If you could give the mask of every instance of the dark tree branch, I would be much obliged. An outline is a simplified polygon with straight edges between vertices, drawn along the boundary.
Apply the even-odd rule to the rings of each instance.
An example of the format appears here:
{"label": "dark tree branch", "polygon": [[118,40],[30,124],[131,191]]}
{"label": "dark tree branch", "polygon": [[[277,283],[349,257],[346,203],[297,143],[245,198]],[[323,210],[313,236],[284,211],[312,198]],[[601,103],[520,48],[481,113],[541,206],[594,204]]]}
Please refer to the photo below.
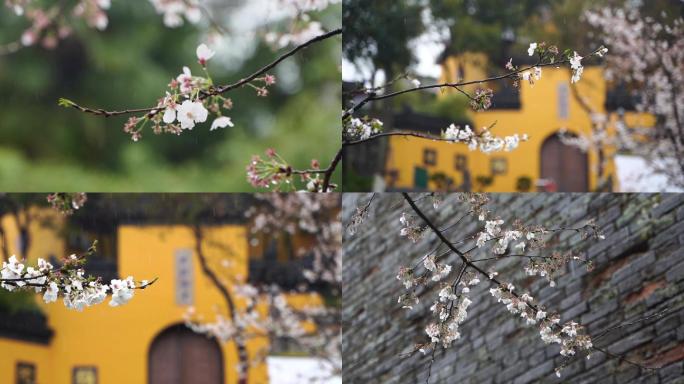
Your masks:
{"label": "dark tree branch", "polygon": [[[457,254],[466,265],[476,271],[489,281],[500,287],[504,287],[504,285],[497,279],[493,276],[491,276],[465,256],[465,254],[456,248],[444,235],[439,229],[417,206],[408,193],[402,193],[403,197],[408,203],[416,214],[420,217],[437,237],[452,251]],[[657,369],[653,367],[648,367],[633,360],[627,359],[626,357],[617,355],[597,346],[592,346],[592,349],[603,353],[610,357],[618,359],[643,369],[650,370]],[[537,306],[521,299],[519,295],[513,291],[509,291],[510,294],[523,302],[536,313],[539,311]],[[555,326],[560,327],[557,323]]]}
{"label": "dark tree branch", "polygon": [[322,192],[327,192],[330,185],[330,181],[333,174],[337,166],[342,158],[342,153],[343,149],[341,146],[330,163],[329,167],[324,170],[324,178],[322,186]]}
{"label": "dark tree branch", "polygon": [[[194,230],[195,238],[195,249],[200,266],[203,272],[220,292],[224,299],[228,308],[230,319],[240,333],[244,331],[236,320],[236,307],[235,302],[228,288],[223,284],[215,273],[209,266],[202,247],[203,233],[199,226],[195,226]],[[239,362],[245,371],[244,375],[240,374],[238,380],[238,384],[247,384],[249,360],[245,344],[242,335],[234,340],[237,348]]]}
{"label": "dark tree branch", "polygon": [[361,139],[357,140],[343,142],[343,146],[351,146],[360,144],[374,140],[382,137],[397,136],[412,137],[416,137],[435,141],[454,142],[458,141],[451,139],[447,139],[432,135],[409,131],[392,131],[390,132],[385,132],[373,135],[365,139]]}
{"label": "dark tree branch", "polygon": [[[322,35],[315,37],[283,54],[270,63],[248,76],[234,83],[213,88],[211,91],[202,93],[199,97],[200,101],[212,96],[222,94],[245,85],[273,68],[286,59],[311,45],[337,35],[341,34],[342,30],[339,28]],[[146,112],[148,117],[153,117],[164,109],[158,106],[145,108],[107,111],[99,108],[96,109],[87,107],[68,101],[68,105],[83,112],[105,117]]]}

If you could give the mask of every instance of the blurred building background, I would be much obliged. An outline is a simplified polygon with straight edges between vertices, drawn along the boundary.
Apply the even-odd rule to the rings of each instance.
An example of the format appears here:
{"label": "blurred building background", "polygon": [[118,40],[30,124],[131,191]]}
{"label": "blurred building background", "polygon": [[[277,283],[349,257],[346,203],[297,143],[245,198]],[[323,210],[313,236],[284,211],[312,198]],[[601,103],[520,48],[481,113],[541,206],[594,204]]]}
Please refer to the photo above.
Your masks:
{"label": "blurred building background", "polygon": [[[506,192],[548,191],[553,192],[670,190],[675,184],[654,180],[645,164],[607,139],[598,148],[569,145],[567,138],[617,137],[618,124],[623,131],[652,128],[658,123],[658,117],[635,110],[640,92],[620,81],[620,74],[609,79],[604,61],[595,59],[582,61],[586,67],[582,79],[572,85],[570,68],[543,67],[542,79],[531,85],[524,81],[517,89],[508,80],[462,87],[472,95],[476,89],[492,88],[494,95],[490,109],[476,113],[468,106],[469,100],[453,88],[419,91],[367,104],[356,115],[376,117],[384,122],[384,131],[412,131],[439,136],[452,123],[477,130],[492,126],[492,133],[499,136],[527,134],[530,139],[513,151],[487,154],[468,150],[467,146],[412,137],[392,136],[345,148],[344,166],[345,191],[393,191],[418,190]],[[585,54],[597,48],[602,42],[600,32],[588,26],[582,14],[585,10],[604,7],[641,7],[642,13],[671,19],[682,15],[682,5],[664,1],[568,1],[527,0],[514,3],[497,0],[471,0],[378,2],[372,6],[356,0],[346,0],[343,17],[358,20],[345,34],[343,45],[343,104],[350,107],[360,88],[389,84],[381,93],[413,88],[402,76],[420,80],[422,84],[479,80],[504,74],[508,59],[521,68],[534,64],[537,58],[525,55],[530,42],[542,42]]]}
{"label": "blurred building background", "polygon": [[[470,290],[468,315],[460,328],[461,337],[446,350],[439,348],[435,356],[430,383],[681,383],[684,371],[684,197],[679,194],[544,194],[493,194],[487,208],[509,224],[520,219],[524,225],[541,225],[547,228],[576,227],[593,218],[605,235],[605,240],[580,240],[579,233],[567,232],[555,237],[546,252],[574,250],[594,264],[593,271],[572,262],[562,268],[554,288],[543,278],[526,276],[521,258],[509,257],[477,264],[486,271],[491,267],[499,273],[499,277],[528,292],[545,307],[560,314],[562,323],[573,320],[583,324],[591,337],[618,324],[635,323],[608,333],[594,344],[609,351],[649,366],[663,367],[652,372],[644,371],[623,361],[593,351],[589,360],[579,355],[563,368],[561,379],[553,371],[562,362],[558,345],[544,345],[535,326],[525,326],[522,320],[493,299],[488,291],[492,286],[484,281]],[[396,299],[406,291],[396,276],[400,266],[413,265],[438,244],[435,236],[427,235],[417,243],[399,235],[401,213],[412,211],[397,194],[376,194],[365,222],[344,239],[345,261],[343,280],[345,302],[342,313],[344,369],[344,383],[425,383],[431,355],[419,353],[404,356],[426,341],[425,326],[434,319],[429,309],[440,288],[436,283],[415,291],[421,301],[411,311],[401,308]],[[448,228],[448,237],[458,242],[482,228],[478,221],[457,219],[469,208],[454,194],[450,194],[433,210],[429,197],[417,203],[439,228]],[[345,194],[343,201],[343,222],[347,224],[357,208],[367,205],[370,194]],[[643,321],[635,320],[667,308],[667,315]],[[452,254],[440,261],[456,266],[458,257]],[[470,253],[473,260],[492,256],[490,252]],[[466,250],[474,240],[461,245]],[[416,272],[417,277],[424,270],[420,267]]]}
{"label": "blurred building background", "polygon": [[[573,86],[570,82],[571,72],[566,68],[544,67],[542,79],[534,85],[522,82],[519,91],[511,86],[494,86],[495,90],[490,110],[478,112],[467,109],[466,118],[472,129],[479,129],[493,125],[492,133],[502,136],[527,133],[530,138],[515,151],[487,154],[477,151],[470,151],[466,146],[415,138],[390,137],[384,160],[384,180],[389,190],[521,191],[575,192],[620,189],[615,172],[615,146],[605,146],[600,153],[586,152],[562,142],[560,132],[571,135],[591,135],[593,127],[592,113],[608,114],[608,119],[614,121],[621,120],[632,126],[653,126],[654,116],[636,113],[630,104],[628,95],[607,87],[601,66],[596,65],[585,68],[582,80]],[[461,54],[442,57],[442,76],[438,82],[472,81],[493,76],[487,69],[487,59],[484,54]],[[394,115],[394,128],[430,133],[438,135],[452,122],[447,119],[409,112]],[[438,98],[447,99],[457,97],[456,90],[447,89],[438,93]],[[519,57],[514,61],[519,65],[534,65],[530,57]],[[585,110],[576,97],[583,97],[591,110]],[[476,87],[465,87],[473,93]]]}
{"label": "blurred building background", "polygon": [[[104,303],[78,312],[66,309],[60,301],[45,305],[39,295],[0,291],[0,382],[21,384],[54,383],[86,384],[115,382],[160,384],[165,383],[237,383],[237,351],[234,342],[221,343],[204,335],[195,333],[185,326],[184,319],[191,307],[196,318],[212,321],[217,313],[227,317],[228,310],[224,298],[202,269],[198,258],[196,228],[201,231],[201,246],[208,264],[226,284],[276,284],[289,293],[286,300],[294,308],[323,306],[329,291],[326,286],[309,284],[301,272],[311,266],[311,256],[300,257],[297,252],[311,242],[306,235],[279,236],[253,235],[250,231],[253,222],[245,216],[246,209],[259,203],[250,195],[91,195],[85,207],[66,218],[56,211],[33,204],[44,199],[44,195],[7,195],[2,198],[3,215],[0,223],[3,255],[25,255],[30,266],[40,257],[59,265],[62,258],[72,253],[81,254],[97,239],[97,254],[89,258],[85,267],[87,273],[102,277],[104,281],[131,276],[138,280],[159,278],[156,283],[143,291],[138,291],[128,304],[114,308]],[[321,370],[320,365],[287,340],[248,337],[247,348],[251,360],[258,361],[257,356],[269,344],[273,360],[257,363],[249,369],[249,383],[287,382],[278,379],[294,376],[292,369],[303,369],[302,375]],[[245,300],[236,300],[237,309],[244,309]],[[273,371],[272,363],[282,372]]]}

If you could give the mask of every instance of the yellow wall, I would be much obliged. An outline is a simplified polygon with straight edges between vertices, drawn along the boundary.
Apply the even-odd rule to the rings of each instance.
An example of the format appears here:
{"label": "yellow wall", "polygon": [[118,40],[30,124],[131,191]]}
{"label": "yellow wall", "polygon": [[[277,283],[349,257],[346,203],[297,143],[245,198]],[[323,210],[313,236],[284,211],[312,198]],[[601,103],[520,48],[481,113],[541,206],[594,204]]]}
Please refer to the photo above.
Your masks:
{"label": "yellow wall", "polygon": [[[118,231],[119,275],[124,278],[130,275],[139,280],[160,278],[154,285],[143,291],[137,291],[134,298],[126,306],[113,308],[104,303],[81,312],[67,310],[60,302],[51,304],[40,303],[55,334],[49,346],[0,339],[0,384],[13,382],[16,362],[24,359],[36,364],[41,384],[66,384],[71,382],[72,369],[76,366],[97,366],[100,383],[146,383],[149,347],[156,336],[168,327],[182,322],[188,307],[176,305],[175,286],[174,255],[179,248],[193,251],[194,303],[196,313],[211,321],[216,313],[227,314],[225,303],[219,293],[201,271],[194,250],[195,238],[190,228],[181,226],[122,226]],[[245,281],[248,271],[248,249],[245,226],[226,226],[204,227],[204,251],[212,268],[227,281]],[[232,342],[222,346],[227,384],[238,382],[235,371],[237,359],[236,348]],[[42,237],[34,236],[35,244],[39,244],[47,250],[64,249],[63,242],[56,236],[43,233]],[[268,381],[265,363],[249,369],[250,383],[264,383]],[[296,295],[288,299],[295,306],[321,304],[320,297],[313,295]],[[251,339],[248,344],[248,351],[252,357],[267,344],[266,339]],[[225,265],[217,260],[224,259],[227,253],[233,256],[230,264]],[[238,308],[245,304],[238,301]]]}
{"label": "yellow wall", "polygon": [[12,339],[0,338],[0,383],[15,383],[17,363],[22,362],[33,364],[36,368],[35,372],[37,381],[37,384],[47,384],[52,383],[52,369],[49,347],[44,345],[13,340]]}
{"label": "yellow wall", "polygon": [[[476,177],[491,175],[491,159],[504,158],[507,164],[507,174],[495,176],[491,185],[482,190],[489,192],[505,192],[516,191],[517,179],[523,175],[531,179],[533,187],[541,175],[541,150],[543,142],[562,128],[579,135],[588,135],[592,128],[590,117],[573,95],[570,86],[571,72],[566,68],[544,67],[541,80],[532,85],[521,81],[520,92],[521,109],[493,109],[479,112],[469,111],[469,117],[477,130],[496,123],[491,133],[500,136],[519,134],[527,134],[531,140],[521,143],[516,151],[487,154],[476,151],[469,151],[466,145],[449,143],[416,138],[390,137],[386,160],[387,182],[392,181],[391,172],[397,171],[397,179],[392,187],[397,189],[414,187],[414,170],[416,166],[427,169],[429,175],[441,172],[453,179],[456,186],[462,183],[462,174],[455,169],[455,156],[460,153],[466,156],[474,191],[477,189]],[[585,67],[582,79],[576,84],[579,92],[597,112],[605,112],[604,106],[606,91],[606,84],[601,66]],[[457,82],[457,66],[464,66],[465,81],[487,77],[482,65],[487,62],[483,55],[469,53],[458,57],[449,57],[443,64],[443,74],[439,82]],[[599,188],[598,156],[595,151],[588,151],[588,174],[589,190]],[[568,88],[568,119],[560,119],[558,111],[558,84],[566,84]],[[644,123],[648,126],[653,124],[653,118],[628,112],[625,119],[628,124]],[[612,158],[614,147],[605,148],[606,163],[605,175],[614,175],[615,167]],[[437,153],[436,165],[424,165],[422,152],[427,148],[435,149]],[[434,190],[438,186],[430,180],[429,188]],[[617,179],[613,177],[613,188],[617,188]],[[445,89],[444,94],[457,91],[451,89]],[[608,133],[612,134],[613,130],[609,127]]]}
{"label": "yellow wall", "polygon": [[[64,217],[59,213],[50,209],[41,209],[33,207],[28,211],[32,218],[29,230],[31,237],[29,252],[27,259],[35,262],[39,257],[47,260],[51,254],[61,259],[65,255],[61,252],[65,247],[65,242],[58,232],[64,224]],[[0,218],[0,224],[5,231],[8,240],[7,243],[9,255],[18,254],[19,250],[18,234],[19,230],[13,215],[5,215]]]}

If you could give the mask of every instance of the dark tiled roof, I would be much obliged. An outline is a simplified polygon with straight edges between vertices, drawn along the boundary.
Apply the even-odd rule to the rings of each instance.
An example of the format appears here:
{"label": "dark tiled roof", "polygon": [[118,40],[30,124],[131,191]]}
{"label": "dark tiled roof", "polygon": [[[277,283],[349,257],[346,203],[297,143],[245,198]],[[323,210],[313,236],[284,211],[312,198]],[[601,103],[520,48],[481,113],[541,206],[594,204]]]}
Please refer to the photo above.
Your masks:
{"label": "dark tiled roof", "polygon": [[246,223],[245,212],[245,207],[255,205],[256,199],[250,194],[214,194],[210,193],[198,194],[148,194],[141,194],[89,194],[85,208],[75,212],[69,219],[72,224],[84,228],[114,228],[121,224],[192,224],[191,220],[196,219],[203,224],[224,223]]}
{"label": "dark tiled roof", "polygon": [[7,313],[0,313],[0,337],[9,338],[24,341],[47,345],[52,337],[54,333],[47,325],[47,319],[42,313],[36,312],[27,312]]}
{"label": "dark tiled roof", "polygon": [[415,112],[408,108],[405,109],[394,115],[394,130],[407,130],[427,133],[435,135],[440,135],[443,130],[453,123],[453,124],[462,126],[468,124],[472,124],[469,120],[453,121],[447,118],[441,117],[437,117],[425,114]]}

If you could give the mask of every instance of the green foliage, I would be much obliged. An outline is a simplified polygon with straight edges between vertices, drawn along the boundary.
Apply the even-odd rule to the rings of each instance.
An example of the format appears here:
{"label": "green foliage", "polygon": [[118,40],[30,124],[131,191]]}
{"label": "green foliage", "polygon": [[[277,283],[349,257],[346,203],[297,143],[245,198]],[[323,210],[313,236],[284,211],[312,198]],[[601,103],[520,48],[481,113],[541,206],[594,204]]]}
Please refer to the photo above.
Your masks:
{"label": "green foliage", "polygon": [[[13,54],[0,57],[0,97],[4,112],[0,116],[0,186],[3,190],[42,191],[46,190],[133,191],[255,191],[246,181],[245,168],[252,155],[273,147],[297,168],[308,168],[311,158],[318,158],[325,167],[340,145],[339,124],[339,82],[340,38],[333,38],[310,48],[286,61],[273,72],[279,79],[267,98],[259,98],[248,86],[227,94],[236,104],[230,115],[236,127],[209,132],[212,119],[179,136],[154,134],[146,129],[140,142],[135,143],[121,130],[128,116],[106,118],[83,113],[71,107],[73,102],[89,107],[114,110],[152,106],[163,95],[169,81],[177,76],[186,64],[195,73],[201,73],[194,51],[200,41],[205,41],[203,30],[189,25],[175,29],[166,28],[148,1],[112,1],[108,29],[101,32],[82,25],[53,51],[38,46],[24,48]],[[255,39],[255,52],[241,63],[224,63],[218,54],[208,65],[216,84],[231,83],[253,72],[282,53],[286,49],[276,51]],[[0,43],[17,40],[27,25],[10,12],[0,12]],[[342,8],[338,5],[320,16],[327,28],[338,27]],[[332,180],[339,183],[339,175]]]}
{"label": "green foliage", "polygon": [[10,292],[0,288],[0,313],[6,313],[13,314],[19,312],[40,312],[40,309],[36,303],[34,293],[26,291]]}
{"label": "green foliage", "polygon": [[58,103],[59,106],[67,108],[73,107],[75,104],[74,102],[68,99],[64,98],[59,98]]}
{"label": "green foliage", "polygon": [[413,1],[379,0],[370,1],[364,0],[343,0],[343,7],[344,32],[343,39],[343,54],[349,61],[368,60],[372,63],[374,70],[384,70],[390,79],[396,73],[403,72],[414,60],[408,45],[409,41],[423,33],[425,27],[421,18],[422,5]]}
{"label": "green foliage", "polygon": [[345,169],[343,187],[345,192],[362,191],[368,191],[372,190],[373,184],[373,176],[363,176],[358,174],[350,167]]}
{"label": "green foliage", "polygon": [[521,0],[517,1],[499,0],[430,0],[432,11],[436,18],[445,20],[450,27],[451,40],[448,49],[453,52],[473,51],[484,52],[495,62],[505,62],[508,58],[503,58],[507,35],[515,39],[520,33],[519,29],[530,16],[539,14],[546,10],[553,1],[549,0]]}
{"label": "green foliage", "polygon": [[455,121],[462,121],[467,119],[466,113],[468,109],[469,100],[465,95],[455,92],[451,92],[445,95],[438,97],[434,94],[425,92],[411,92],[393,100],[395,110],[401,109],[408,107],[416,112],[432,116],[446,118]]}

